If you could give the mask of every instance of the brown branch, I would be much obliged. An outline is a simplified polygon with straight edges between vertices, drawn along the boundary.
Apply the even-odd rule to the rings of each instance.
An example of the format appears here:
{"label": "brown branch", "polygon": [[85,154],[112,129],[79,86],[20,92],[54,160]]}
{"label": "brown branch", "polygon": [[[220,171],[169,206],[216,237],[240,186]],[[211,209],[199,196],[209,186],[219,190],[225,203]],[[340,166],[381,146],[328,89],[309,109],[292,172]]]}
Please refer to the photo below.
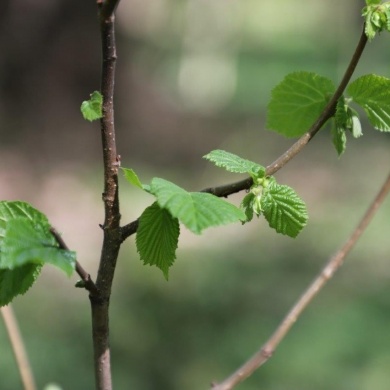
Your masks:
{"label": "brown branch", "polygon": [[114,116],[114,94],[116,59],[115,20],[114,12],[120,0],[107,0],[102,3],[98,2],[102,50],[102,64],[101,91],[103,98],[103,116],[100,120],[103,155],[104,177],[104,187],[103,198],[105,214],[103,229],[103,242],[96,284],[98,295],[90,295],[92,314],[92,331],[94,350],[95,373],[96,389],[101,390],[112,390],[110,349],[109,342],[109,304],[113,279],[121,242],[119,197],[118,192],[118,174],[119,160],[116,146]]}
{"label": "brown branch", "polygon": [[[90,274],[84,269],[78,261],[76,261],[76,264],[75,269],[78,274],[81,278],[83,283],[83,287],[87,290],[93,295],[97,295],[98,291],[95,284],[91,278]],[[53,227],[51,227],[50,230],[51,233],[55,238],[60,248],[65,250],[69,250],[69,248],[58,231]]]}
{"label": "brown branch", "polygon": [[[294,157],[303,150],[303,149],[322,127],[335,113],[337,102],[342,95],[350,80],[363,52],[367,42],[367,36],[363,30],[356,48],[345,73],[341,81],[334,94],[318,118],[308,131],[284,153],[271,164],[266,167],[266,175],[272,175],[282,168]],[[235,193],[248,189],[252,186],[253,182],[250,177],[240,181],[216,187],[210,187],[202,190],[202,192],[207,192],[219,197],[226,197]],[[137,220],[122,227],[122,234],[123,240],[136,233],[138,226]]]}
{"label": "brown branch", "polygon": [[24,390],[35,390],[36,388],[35,382],[26,351],[16,318],[11,305],[0,307],[0,309],[3,319],[12,348],[23,385]]}
{"label": "brown branch", "polygon": [[120,0],[97,0],[97,4],[101,7],[100,13],[101,17],[106,18],[107,18],[111,17],[114,13],[118,5]]}
{"label": "brown branch", "polygon": [[255,355],[248,360],[244,365],[221,383],[212,385],[212,390],[230,390],[249,376],[257,369],[265,363],[272,355],[281,341],[282,341],[302,313],[318,293],[333,276],[343,263],[345,258],[357,242],[368,226],[376,212],[384,201],[390,190],[390,173],[387,179],[362,219],[352,234],[338,252],[334,255],[292,308],[270,338]]}

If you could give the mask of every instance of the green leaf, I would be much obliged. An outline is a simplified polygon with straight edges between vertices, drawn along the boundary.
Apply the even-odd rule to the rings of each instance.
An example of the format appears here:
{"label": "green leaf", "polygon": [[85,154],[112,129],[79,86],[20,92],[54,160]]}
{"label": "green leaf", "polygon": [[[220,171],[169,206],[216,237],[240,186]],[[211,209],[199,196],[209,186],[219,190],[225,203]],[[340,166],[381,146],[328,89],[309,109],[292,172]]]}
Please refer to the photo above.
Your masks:
{"label": "green leaf", "polygon": [[361,125],[359,117],[356,115],[352,115],[351,119],[352,121],[352,127],[351,131],[354,138],[358,138],[362,136],[363,134]]}
{"label": "green leaf", "polygon": [[89,96],[91,97],[88,101],[83,101],[81,105],[81,111],[84,118],[85,119],[92,122],[93,121],[99,119],[103,117],[102,106],[103,102],[103,98],[100,92],[96,91],[95,91]]}
{"label": "green leaf", "polygon": [[346,136],[345,130],[341,127],[334,125],[332,128],[332,140],[335,148],[338,154],[338,156],[340,156],[345,152],[347,139]]}
{"label": "green leaf", "polygon": [[52,234],[46,230],[46,226],[37,225],[32,221],[27,218],[17,217],[8,221],[1,247],[0,269],[14,269],[29,263],[40,264],[48,263],[54,265],[62,270],[70,277],[75,267],[75,252],[60,249],[57,242]]}
{"label": "green leaf", "polygon": [[18,295],[23,294],[32,286],[39,274],[41,270],[41,266],[37,264],[26,264],[23,266],[19,267],[12,270],[6,269],[0,269],[0,306],[6,305],[12,301],[14,297]]}
{"label": "green leaf", "polygon": [[45,215],[33,207],[29,204],[25,202],[17,201],[0,201],[0,246],[4,237],[7,224],[10,220],[19,217],[27,218],[34,223],[34,226],[41,226],[49,231],[50,227],[48,220]]}
{"label": "green leaf", "polygon": [[216,166],[224,168],[228,171],[235,173],[246,173],[251,174],[255,172],[260,176],[256,177],[264,177],[265,173],[265,168],[257,163],[244,159],[232,153],[221,150],[213,150],[208,154],[202,157],[216,164]]}
{"label": "green leaf", "polygon": [[336,107],[336,112],[334,116],[336,126],[343,129],[347,129],[348,125],[349,118],[348,111],[348,107],[346,103],[345,104],[345,99],[343,95],[338,101]]}
{"label": "green leaf", "polygon": [[371,20],[373,12],[372,9],[365,14],[362,15],[365,16],[365,28],[364,26],[366,36],[367,36],[370,41],[374,38],[378,30],[377,26],[374,25]]}
{"label": "green leaf", "polygon": [[188,192],[176,185],[163,179],[155,178],[151,181],[150,192],[156,196],[159,206],[168,210],[174,218],[179,219],[188,229],[197,234],[200,234],[205,229],[212,226],[217,226],[235,222],[240,220],[245,221],[246,217],[243,211],[231,204],[211,194],[198,192]]}
{"label": "green leaf", "polygon": [[334,83],[330,80],[314,73],[306,72],[298,72],[287,75],[283,81],[274,88],[268,108],[267,127],[287,137],[295,137],[300,136],[307,132],[316,120],[325,107],[335,90]]}
{"label": "green leaf", "polygon": [[386,16],[386,27],[387,31],[389,31],[390,33],[390,5],[389,3],[388,7],[387,7],[385,12]]}
{"label": "green leaf", "polygon": [[241,207],[243,210],[246,216],[246,221],[244,222],[249,222],[253,219],[254,211],[253,207],[254,205],[255,196],[253,192],[249,192],[243,199],[241,203]]}
{"label": "green leaf", "polygon": [[144,187],[134,170],[126,168],[121,168],[124,173],[124,175],[128,182],[133,185],[141,189],[144,189]]}
{"label": "green leaf", "polygon": [[268,222],[270,227],[275,229],[279,233],[287,235],[295,238],[306,224],[308,219],[308,216],[305,204],[291,187],[277,184],[273,178],[271,178],[268,186],[264,188],[263,195],[261,199],[261,204],[265,218]]}
{"label": "green leaf", "polygon": [[382,0],[366,0],[366,5],[368,6],[372,5],[376,5],[380,4]]}
{"label": "green leaf", "polygon": [[350,126],[351,118],[349,112],[349,108],[345,101],[345,98],[342,96],[338,101],[336,107],[336,112],[334,116],[334,121],[331,132],[332,132],[332,140],[339,157],[343,154],[346,148],[347,137],[346,136],[346,131]]}
{"label": "green leaf", "polygon": [[349,85],[348,92],[354,101],[362,107],[365,111],[371,124],[378,130],[387,132],[390,131],[390,79],[380,76],[369,74],[371,75],[366,75],[359,78]]}
{"label": "green leaf", "polygon": [[161,208],[155,201],[152,205],[145,209],[140,218],[136,236],[136,246],[141,258],[145,264],[155,265],[162,270],[166,279],[168,279],[169,268],[173,263],[176,258],[175,254],[178,244],[178,239],[180,232],[179,223],[177,219],[172,217],[168,211]]}

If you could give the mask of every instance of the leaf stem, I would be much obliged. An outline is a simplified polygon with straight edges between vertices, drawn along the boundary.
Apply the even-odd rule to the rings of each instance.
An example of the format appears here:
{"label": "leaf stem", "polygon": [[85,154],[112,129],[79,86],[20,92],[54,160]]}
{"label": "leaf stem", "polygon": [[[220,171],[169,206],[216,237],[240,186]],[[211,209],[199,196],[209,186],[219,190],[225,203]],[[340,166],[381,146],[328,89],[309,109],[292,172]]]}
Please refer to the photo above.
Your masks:
{"label": "leaf stem", "polygon": [[17,320],[11,305],[0,307],[0,310],[8,335],[13,351],[23,385],[24,390],[35,390],[36,387],[33,374],[31,369],[26,351],[17,321]]}
{"label": "leaf stem", "polygon": [[[75,266],[76,271],[83,281],[85,285],[85,289],[89,291],[90,293],[91,294],[96,295],[98,292],[97,288],[90,275],[81,265],[77,260],[76,262],[76,268]],[[69,248],[58,231],[53,227],[51,227],[50,230],[51,233],[55,238],[60,248],[65,250],[69,250]]]}
{"label": "leaf stem", "polygon": [[362,219],[355,229],[352,234],[341,248],[328,262],[320,273],[309,286],[294,305],[269,339],[246,363],[221,383],[212,385],[212,390],[230,390],[249,376],[257,369],[265,363],[273,354],[279,344],[283,340],[299,317],[306,308],[313,300],[318,293],[333,276],[343,263],[345,258],[357,242],[370,223],[373,217],[386,198],[390,190],[390,173],[386,180]]}

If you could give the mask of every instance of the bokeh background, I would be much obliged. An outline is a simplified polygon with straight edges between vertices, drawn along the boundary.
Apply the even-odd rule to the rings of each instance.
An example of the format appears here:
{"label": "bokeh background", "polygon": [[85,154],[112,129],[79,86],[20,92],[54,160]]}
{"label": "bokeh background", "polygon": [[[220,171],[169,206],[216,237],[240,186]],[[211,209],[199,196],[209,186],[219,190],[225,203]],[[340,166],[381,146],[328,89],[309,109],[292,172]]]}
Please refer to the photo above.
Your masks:
{"label": "bokeh background", "polygon": [[[316,72],[339,82],[360,35],[362,1],[262,0],[122,0],[117,12],[118,66],[116,104],[117,138],[123,166],[135,169],[145,183],[154,176],[163,177],[188,189],[196,190],[241,179],[207,163],[200,157],[219,147],[266,165],[273,161],[293,142],[265,129],[266,107],[272,88],[289,72],[303,70]],[[364,138],[349,141],[346,154],[338,159],[326,127],[297,158],[276,175],[280,182],[293,186],[307,203],[311,221],[296,240],[273,233],[261,219],[245,226],[235,225],[206,231],[200,238],[182,229],[177,259],[167,283],[158,269],[141,265],[132,237],[124,244],[119,261],[112,299],[111,336],[114,388],[144,390],[208,389],[211,381],[224,379],[262,345],[309,282],[349,235],[389,172],[389,135],[377,133],[363,120]],[[80,104],[100,85],[100,40],[94,1],[62,0],[3,0],[0,16],[0,199],[28,201],[47,214],[89,273],[95,276],[102,238],[98,224],[103,221],[102,172],[99,125],[84,122],[79,111]],[[238,390],[388,389],[390,357],[390,267],[389,226],[390,204],[388,200],[340,271],[308,309],[268,363],[240,386]],[[66,278],[61,272],[48,266],[28,294],[13,301],[40,390],[52,382],[67,390],[93,389],[93,377],[89,302],[85,291],[73,288],[78,277]],[[355,75],[374,73],[390,77],[389,35],[384,33],[368,45]],[[15,390],[21,387],[4,326],[0,323],[0,390]],[[123,224],[135,220],[153,199],[121,181],[121,200]],[[238,205],[243,193],[229,198]]]}

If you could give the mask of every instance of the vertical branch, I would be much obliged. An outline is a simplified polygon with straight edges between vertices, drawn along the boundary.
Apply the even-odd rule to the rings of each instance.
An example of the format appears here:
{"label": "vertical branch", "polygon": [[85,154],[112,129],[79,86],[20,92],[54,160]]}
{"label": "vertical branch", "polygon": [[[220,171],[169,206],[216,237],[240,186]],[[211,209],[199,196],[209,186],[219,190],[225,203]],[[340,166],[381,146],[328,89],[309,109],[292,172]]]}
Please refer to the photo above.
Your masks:
{"label": "vertical branch", "polygon": [[101,131],[104,171],[104,188],[103,197],[105,216],[103,227],[103,242],[99,267],[96,283],[97,293],[91,293],[90,297],[92,312],[92,328],[94,352],[96,390],[112,390],[109,338],[109,304],[113,279],[121,242],[120,223],[120,214],[118,190],[118,173],[119,161],[116,147],[114,113],[114,96],[116,53],[115,28],[115,18],[114,11],[120,0],[108,0],[104,1],[98,0],[102,50],[102,67],[101,90],[103,98],[103,117],[101,121]]}
{"label": "vertical branch", "polygon": [[115,21],[115,15],[107,17],[102,16],[100,21],[101,29],[102,53],[103,68],[102,69],[101,90],[103,97],[103,116],[101,120],[101,132],[103,152],[104,174],[104,189],[103,198],[105,209],[105,214],[104,229],[113,229],[118,228],[120,216],[119,212],[118,189],[118,162],[116,148],[114,114],[114,94],[115,76],[116,60]]}
{"label": "vertical branch", "polygon": [[11,306],[9,305],[0,308],[0,311],[2,315],[11,345],[14,353],[15,358],[20,374],[23,385],[24,390],[35,390],[36,388],[34,379],[25,348],[15,316]]}

